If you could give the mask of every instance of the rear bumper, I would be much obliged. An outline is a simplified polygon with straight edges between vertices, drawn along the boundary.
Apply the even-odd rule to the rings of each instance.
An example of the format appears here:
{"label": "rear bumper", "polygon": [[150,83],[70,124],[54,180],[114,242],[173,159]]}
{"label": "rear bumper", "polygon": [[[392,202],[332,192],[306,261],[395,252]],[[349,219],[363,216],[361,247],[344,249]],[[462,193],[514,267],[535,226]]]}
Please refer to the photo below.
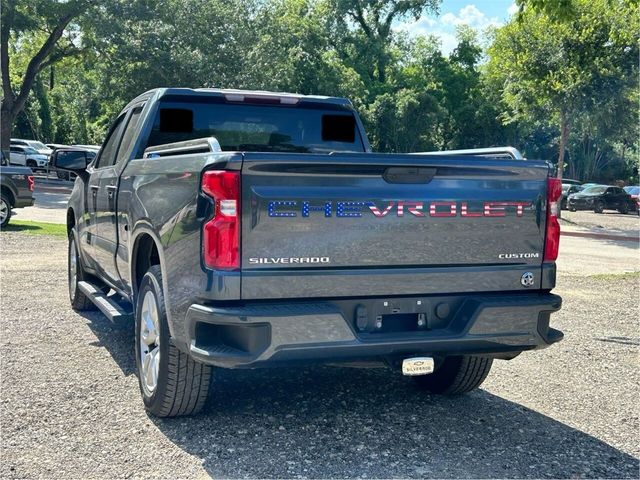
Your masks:
{"label": "rear bumper", "polygon": [[15,199],[15,204],[12,208],[20,208],[32,206],[34,205],[34,199],[30,194],[29,196],[25,196],[19,197]]}
{"label": "rear bumper", "polygon": [[[376,358],[390,358],[421,354],[443,355],[476,354],[507,358],[522,351],[543,348],[562,339],[562,332],[549,327],[550,314],[561,308],[561,297],[551,294],[517,294],[376,299],[356,299],[317,302],[273,303],[255,303],[229,307],[194,304],[189,309],[186,316],[189,352],[198,361],[216,366],[234,368],[268,366],[272,364],[301,361],[333,361]],[[424,323],[419,327],[412,321],[415,317]]]}

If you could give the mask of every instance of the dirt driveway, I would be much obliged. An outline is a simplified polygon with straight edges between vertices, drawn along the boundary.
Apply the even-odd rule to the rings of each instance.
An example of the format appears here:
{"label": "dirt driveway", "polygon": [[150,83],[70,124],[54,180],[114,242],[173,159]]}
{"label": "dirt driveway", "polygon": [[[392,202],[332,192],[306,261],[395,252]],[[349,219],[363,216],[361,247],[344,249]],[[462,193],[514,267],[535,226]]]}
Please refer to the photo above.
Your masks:
{"label": "dirt driveway", "polygon": [[639,278],[637,274],[589,276],[579,271],[560,272],[557,292],[564,297],[564,308],[553,317],[553,325],[565,332],[566,340],[544,351],[523,354],[511,362],[498,361],[482,390],[459,398],[430,397],[415,390],[410,381],[388,370],[323,367],[249,371],[215,371],[215,394],[206,413],[195,417],[160,420],[148,417],[141,406],[135,374],[132,328],[115,328],[96,312],[80,316],[68,307],[65,239],[3,231],[0,257],[2,300],[0,359],[1,393],[0,426],[2,431],[0,473],[1,478],[233,477],[238,478],[473,477],[638,478],[639,458],[637,401],[640,393],[638,318]]}

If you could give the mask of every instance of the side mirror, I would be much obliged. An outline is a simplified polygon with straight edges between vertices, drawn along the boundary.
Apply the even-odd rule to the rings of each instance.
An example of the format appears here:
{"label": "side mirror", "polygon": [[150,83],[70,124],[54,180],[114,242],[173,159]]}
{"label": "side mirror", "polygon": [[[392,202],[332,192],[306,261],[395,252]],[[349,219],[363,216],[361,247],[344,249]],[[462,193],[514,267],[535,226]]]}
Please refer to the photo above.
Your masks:
{"label": "side mirror", "polygon": [[67,171],[80,175],[85,171],[91,159],[87,156],[87,152],[83,150],[60,149],[52,152],[50,163],[55,169]]}

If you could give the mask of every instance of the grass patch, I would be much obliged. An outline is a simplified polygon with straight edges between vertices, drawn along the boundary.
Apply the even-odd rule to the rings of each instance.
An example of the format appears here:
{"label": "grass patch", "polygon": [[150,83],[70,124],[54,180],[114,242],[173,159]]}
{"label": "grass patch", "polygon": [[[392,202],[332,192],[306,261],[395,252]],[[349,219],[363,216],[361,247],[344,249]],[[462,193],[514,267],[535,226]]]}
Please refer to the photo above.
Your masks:
{"label": "grass patch", "polygon": [[3,227],[2,231],[27,233],[41,235],[49,235],[61,237],[67,237],[67,230],[66,225],[62,224],[49,223],[23,220],[14,220],[12,219],[7,226]]}
{"label": "grass patch", "polygon": [[589,275],[589,278],[604,280],[612,280],[635,279],[640,279],[640,271],[635,271],[633,272],[627,272],[616,274],[613,273],[609,274],[599,274]]}

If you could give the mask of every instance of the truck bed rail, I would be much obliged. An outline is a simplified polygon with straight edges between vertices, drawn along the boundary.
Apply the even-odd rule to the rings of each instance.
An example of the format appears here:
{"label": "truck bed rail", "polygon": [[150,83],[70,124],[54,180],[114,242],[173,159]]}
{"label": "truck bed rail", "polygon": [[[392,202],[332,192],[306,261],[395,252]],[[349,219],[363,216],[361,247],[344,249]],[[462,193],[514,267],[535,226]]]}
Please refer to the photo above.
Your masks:
{"label": "truck bed rail", "polygon": [[144,150],[143,158],[155,158],[164,156],[203,153],[208,153],[221,152],[222,150],[220,145],[216,138],[212,136],[197,139],[153,146]]}
{"label": "truck bed rail", "polygon": [[466,149],[441,151],[425,152],[415,152],[424,155],[448,155],[479,156],[497,158],[506,158],[516,160],[526,160],[519,150],[513,147],[505,146],[507,147],[492,147],[488,148]]}

